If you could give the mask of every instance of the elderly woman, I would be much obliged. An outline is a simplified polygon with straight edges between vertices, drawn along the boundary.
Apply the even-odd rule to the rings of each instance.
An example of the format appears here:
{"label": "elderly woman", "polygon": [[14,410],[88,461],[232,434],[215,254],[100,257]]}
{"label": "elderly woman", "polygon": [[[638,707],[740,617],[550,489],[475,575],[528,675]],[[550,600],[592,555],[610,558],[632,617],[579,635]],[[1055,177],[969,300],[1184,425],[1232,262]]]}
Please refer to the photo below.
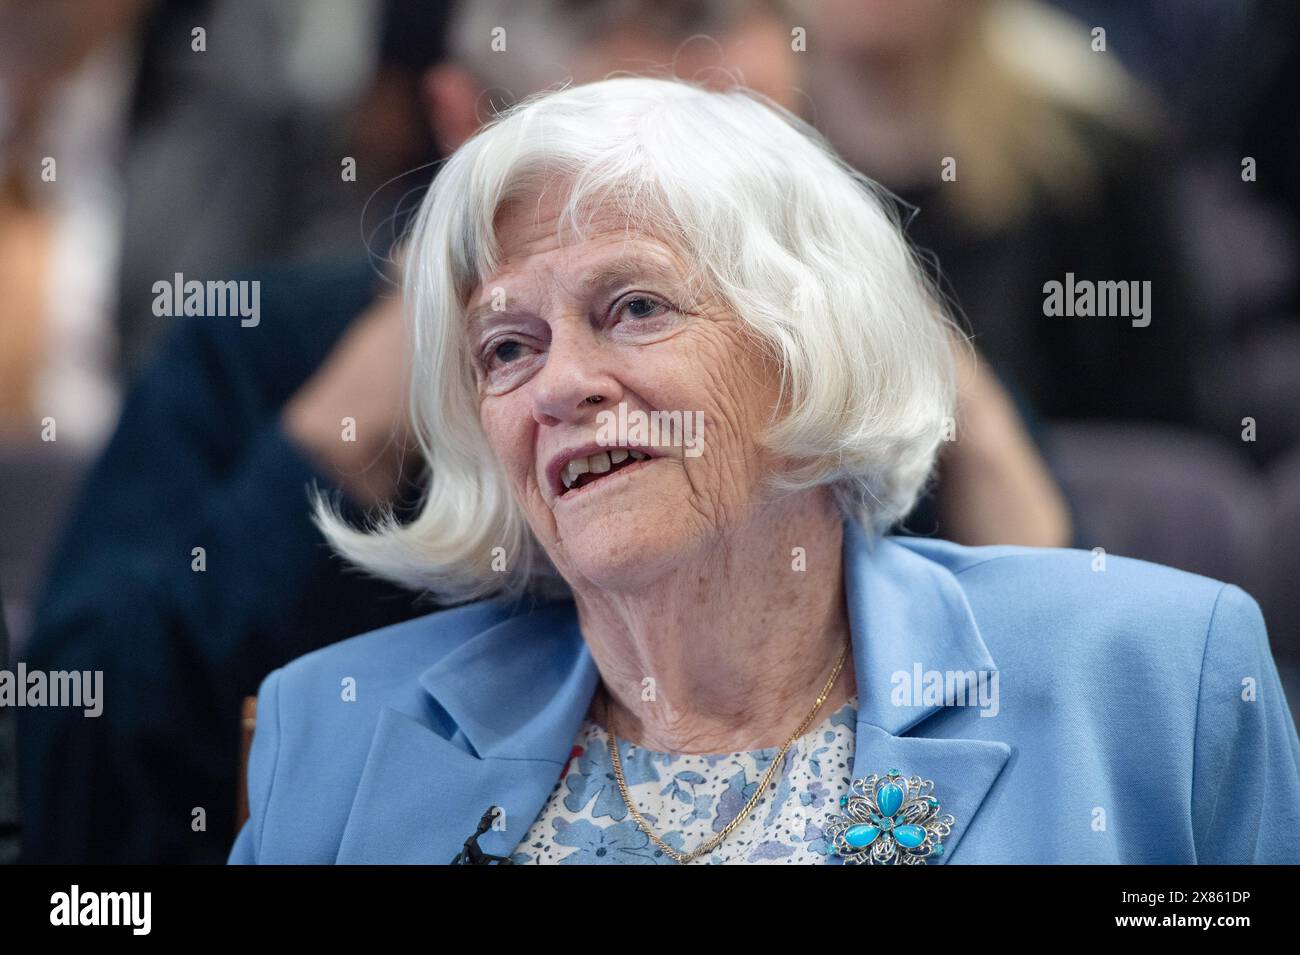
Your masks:
{"label": "elderly woman", "polygon": [[800,121],[743,91],[711,92],[667,79],[619,78],[534,98],[511,110],[454,153],[426,199],[412,239],[406,281],[413,326],[414,420],[430,470],[418,517],[352,530],[321,506],[318,517],[339,550],[364,569],[464,604],[317,651],[269,675],[261,688],[248,785],[251,816],[232,849],[231,862],[895,863],[1300,861],[1300,751],[1255,602],[1237,587],[1101,552],[992,547],[883,536],[924,486],[942,441],[962,438],[953,416],[957,336],[876,193]]}

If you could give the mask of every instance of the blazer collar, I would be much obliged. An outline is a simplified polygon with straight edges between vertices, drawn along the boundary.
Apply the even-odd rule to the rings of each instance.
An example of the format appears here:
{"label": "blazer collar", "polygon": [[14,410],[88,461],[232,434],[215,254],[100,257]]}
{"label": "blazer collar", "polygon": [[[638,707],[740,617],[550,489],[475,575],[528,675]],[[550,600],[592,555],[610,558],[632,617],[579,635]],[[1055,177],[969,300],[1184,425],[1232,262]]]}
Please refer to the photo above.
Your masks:
{"label": "blazer collar", "polygon": [[337,863],[448,864],[475,830],[483,813],[494,805],[504,810],[498,825],[480,837],[478,845],[489,854],[509,855],[540,812],[568,760],[572,744],[596,688],[598,672],[579,631],[572,603],[543,604],[508,617],[470,637],[417,677],[432,706],[432,712],[411,713],[392,707],[382,707],[337,854]]}
{"label": "blazer collar", "polygon": [[919,671],[992,672],[996,669],[964,593],[955,576],[944,567],[890,538],[871,539],[855,522],[846,522],[844,537],[845,585],[859,699],[859,719],[898,736],[944,706],[943,700],[922,703],[915,693],[895,694],[896,675],[905,674],[908,682]]}
{"label": "blazer collar", "polygon": [[[508,854],[524,836],[559,777],[600,677],[580,632],[571,601],[538,604],[526,612],[517,612],[467,639],[418,676],[419,682],[450,728],[444,735],[419,717],[386,707],[381,714],[339,851],[338,862],[388,861],[448,862],[490,804],[506,809],[505,829],[488,831],[479,841],[486,852]],[[934,779],[940,800],[959,820],[946,844],[946,860],[1008,758],[1010,747],[998,741],[901,737],[943,706],[945,701],[894,700],[894,675],[922,670],[994,672],[994,665],[961,587],[948,569],[889,538],[871,538],[855,522],[844,522],[844,573],[859,703],[854,776],[893,769]]]}
{"label": "blazer collar", "polygon": [[511,615],[458,646],[418,676],[420,684],[448,715],[474,754],[482,758],[564,758],[595,692],[599,674],[579,629],[575,607],[568,601],[531,604],[524,598]]}

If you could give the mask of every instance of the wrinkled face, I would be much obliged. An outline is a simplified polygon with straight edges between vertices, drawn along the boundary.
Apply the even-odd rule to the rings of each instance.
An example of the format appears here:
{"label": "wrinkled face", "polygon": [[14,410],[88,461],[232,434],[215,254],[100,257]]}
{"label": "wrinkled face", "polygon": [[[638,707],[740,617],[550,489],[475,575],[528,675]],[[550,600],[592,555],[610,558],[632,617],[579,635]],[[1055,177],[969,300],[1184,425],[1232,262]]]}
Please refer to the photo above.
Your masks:
{"label": "wrinkled face", "polygon": [[664,243],[628,228],[625,217],[611,213],[594,218],[583,240],[557,236],[558,198],[508,205],[496,219],[503,266],[469,298],[467,343],[478,374],[480,420],[533,532],[570,585],[629,591],[645,585],[722,541],[720,536],[749,518],[772,462],[757,442],[777,400],[777,373],[736,316],[690,281],[684,262]]}

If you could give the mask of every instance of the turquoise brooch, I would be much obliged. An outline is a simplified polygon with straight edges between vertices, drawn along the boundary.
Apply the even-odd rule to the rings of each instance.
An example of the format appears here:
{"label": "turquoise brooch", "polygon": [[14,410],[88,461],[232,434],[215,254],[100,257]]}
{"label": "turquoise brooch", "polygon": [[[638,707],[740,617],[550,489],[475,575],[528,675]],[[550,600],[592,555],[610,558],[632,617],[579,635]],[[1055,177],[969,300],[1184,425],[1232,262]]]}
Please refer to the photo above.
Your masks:
{"label": "turquoise brooch", "polygon": [[834,815],[824,829],[825,837],[846,863],[883,865],[892,864],[925,864],[929,859],[941,857],[943,850],[942,840],[950,833],[956,819],[950,814],[939,815],[940,803],[933,795],[934,783],[916,776],[904,779],[896,768],[883,776],[873,775],[852,781],[848,793],[839,800],[841,814]]}

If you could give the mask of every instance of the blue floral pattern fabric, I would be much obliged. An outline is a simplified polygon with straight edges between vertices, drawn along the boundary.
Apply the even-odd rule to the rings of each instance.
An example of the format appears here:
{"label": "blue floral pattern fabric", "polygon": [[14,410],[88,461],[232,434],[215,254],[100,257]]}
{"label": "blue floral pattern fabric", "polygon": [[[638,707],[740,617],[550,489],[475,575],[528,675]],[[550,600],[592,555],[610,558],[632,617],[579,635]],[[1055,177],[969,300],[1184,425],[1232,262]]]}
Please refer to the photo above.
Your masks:
{"label": "blue floral pattern fabric", "polygon": [[[762,798],[742,824],[696,863],[837,864],[843,862],[823,836],[822,827],[838,809],[838,797],[848,790],[852,777],[857,702],[856,695],[792,745]],[[644,834],[624,805],[609,756],[607,732],[588,716],[580,728],[570,760],[542,810],[511,857],[516,864],[678,864]],[[689,851],[708,841],[736,817],[779,752],[780,746],[731,754],[696,755],[652,751],[620,739],[619,752],[628,789],[639,811],[661,839],[677,851]]]}

